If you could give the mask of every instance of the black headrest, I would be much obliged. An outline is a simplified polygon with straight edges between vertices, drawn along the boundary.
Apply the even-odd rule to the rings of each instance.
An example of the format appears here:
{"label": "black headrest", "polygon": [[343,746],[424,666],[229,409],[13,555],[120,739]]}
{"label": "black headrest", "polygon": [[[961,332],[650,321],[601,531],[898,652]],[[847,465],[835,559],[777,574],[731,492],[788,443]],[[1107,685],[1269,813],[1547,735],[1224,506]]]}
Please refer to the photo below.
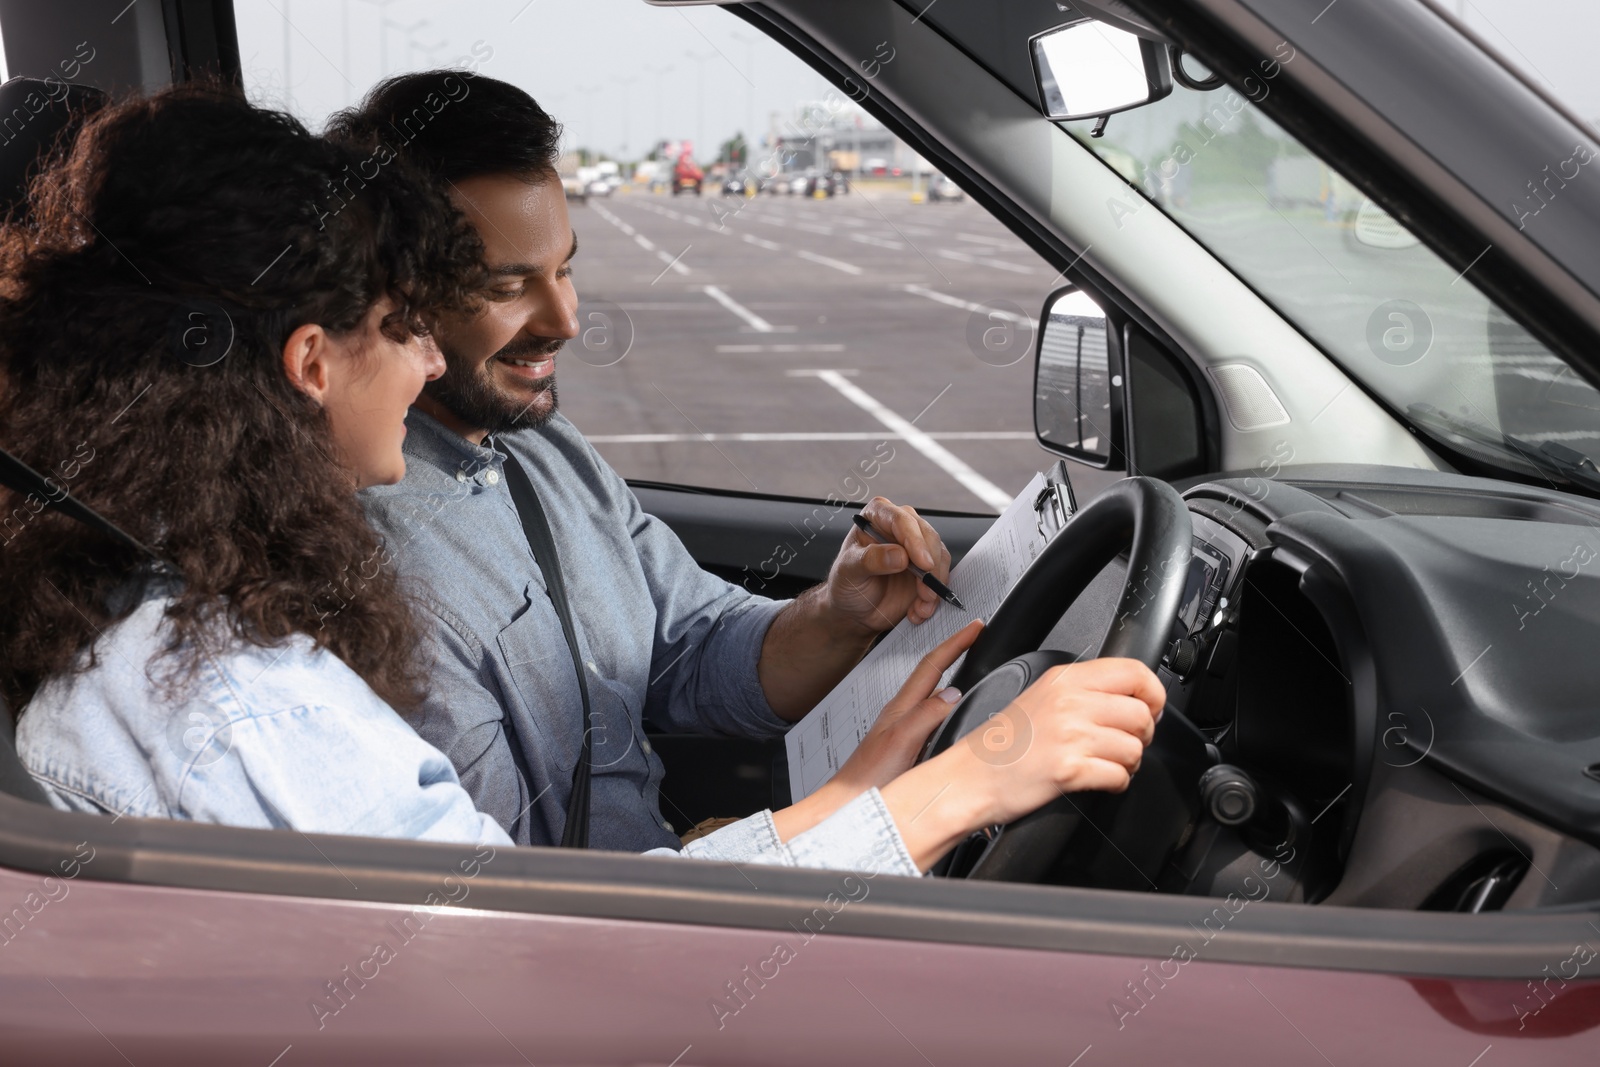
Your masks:
{"label": "black headrest", "polygon": [[0,792],[23,799],[43,803],[48,803],[44,793],[23,765],[15,747],[15,723],[3,697],[0,697]]}
{"label": "black headrest", "polygon": [[92,87],[26,77],[17,77],[0,84],[0,215],[24,206],[27,182],[41,161],[64,134],[74,133],[85,116],[101,107],[107,100],[106,93]]}

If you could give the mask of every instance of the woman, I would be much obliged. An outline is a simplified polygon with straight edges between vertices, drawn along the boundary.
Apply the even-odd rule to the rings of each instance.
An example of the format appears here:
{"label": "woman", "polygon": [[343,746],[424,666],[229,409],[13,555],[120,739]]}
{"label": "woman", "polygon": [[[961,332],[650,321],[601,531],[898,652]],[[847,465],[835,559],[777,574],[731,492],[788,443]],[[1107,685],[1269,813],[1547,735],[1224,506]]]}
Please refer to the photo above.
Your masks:
{"label": "woman", "polygon": [[[403,722],[423,691],[418,628],[353,493],[403,477],[404,414],[424,382],[444,369],[426,327],[438,315],[471,313],[485,285],[477,240],[445,201],[395,160],[374,168],[366,154],[315,139],[293,120],[219,91],[185,88],[109,107],[88,121],[70,155],[34,183],[32,222],[0,232],[0,419],[9,448],[148,547],[162,562],[47,511],[18,524],[0,555],[0,690],[19,714],[18,752],[57,808],[374,836],[509,844],[502,827],[473,807],[447,760]],[[1141,665],[1109,660],[1053,673],[1011,709],[1029,718],[1032,746],[1000,761],[964,744],[912,769],[914,753],[949,706],[929,692],[978,631],[973,625],[930,655],[830,787],[777,814],[764,812],[692,842],[692,856],[918,874],[975,827],[1010,820],[1068,789],[1124,787],[1150,737],[1163,694]]]}

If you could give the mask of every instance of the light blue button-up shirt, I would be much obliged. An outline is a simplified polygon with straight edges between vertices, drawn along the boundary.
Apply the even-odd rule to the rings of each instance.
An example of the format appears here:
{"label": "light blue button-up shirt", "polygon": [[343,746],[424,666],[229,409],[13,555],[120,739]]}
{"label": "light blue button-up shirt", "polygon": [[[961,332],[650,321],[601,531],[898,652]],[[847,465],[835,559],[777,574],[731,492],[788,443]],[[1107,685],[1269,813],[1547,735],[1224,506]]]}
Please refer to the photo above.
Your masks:
{"label": "light blue button-up shirt", "polygon": [[[513,843],[494,817],[476,809],[445,755],[424,740],[340,659],[298,634],[270,648],[242,642],[220,627],[197,674],[173,693],[164,687],[170,598],[154,586],[134,612],[108,628],[79,661],[80,670],[47,680],[20,716],[17,733],[19,755],[52,804],[60,810],[175,819],[306,832],[507,845]],[[681,852],[693,858],[914,875],[918,872],[877,790],[868,791],[813,828],[782,844],[767,811],[694,841]],[[654,853],[677,857],[671,847]]]}
{"label": "light blue button-up shirt", "polygon": [[[588,682],[594,721],[590,841],[595,847],[631,851],[677,845],[676,813],[660,808],[661,762],[645,742],[645,718],[662,731],[754,738],[779,737],[788,725],[771,710],[756,674],[765,632],[786,603],[755,596],[701,569],[667,525],[643,511],[628,486],[567,419],[558,414],[541,427],[500,435],[492,441],[518,459],[538,493],[556,544]],[[407,419],[405,480],[362,493],[369,516],[385,537],[388,554],[429,612],[435,647],[432,695],[414,724],[419,734],[448,756],[480,810],[490,813],[519,844],[559,843],[583,732],[582,704],[571,655],[508,489],[499,451],[471,443],[414,408]]]}

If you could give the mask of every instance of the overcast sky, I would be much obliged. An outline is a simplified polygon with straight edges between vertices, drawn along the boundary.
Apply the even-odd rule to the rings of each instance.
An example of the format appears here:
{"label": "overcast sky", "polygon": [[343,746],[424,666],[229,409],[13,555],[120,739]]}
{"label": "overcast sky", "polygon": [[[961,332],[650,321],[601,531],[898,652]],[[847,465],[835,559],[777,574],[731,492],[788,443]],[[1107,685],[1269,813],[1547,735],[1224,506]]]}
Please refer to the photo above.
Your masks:
{"label": "overcast sky", "polygon": [[[493,52],[477,69],[526,88],[569,127],[568,143],[637,155],[657,138],[689,138],[711,148],[737,131],[765,133],[773,111],[788,118],[799,102],[824,98],[830,87],[808,67],[733,15],[712,7],[652,8],[637,0],[323,0],[235,0],[245,78],[258,98],[287,106],[318,126],[328,113],[355,101],[384,73],[456,64],[474,53]],[[1440,0],[1506,55],[1586,118],[1600,121],[1600,65],[1594,56],[1600,33],[1600,0]]]}
{"label": "overcast sky", "polygon": [[456,64],[477,49],[493,53],[477,70],[522,86],[568,127],[569,144],[597,147],[614,154],[627,145],[635,155],[659,138],[692,139],[716,145],[738,131],[767,128],[772,110],[790,117],[798,101],[823,99],[830,87],[798,59],[734,16],[715,8],[666,9],[649,7],[640,0],[410,0],[294,0],[238,0],[235,5],[246,81],[262,97],[283,102],[286,37],[289,57],[287,104],[316,125],[331,111],[355,101],[381,73]]}

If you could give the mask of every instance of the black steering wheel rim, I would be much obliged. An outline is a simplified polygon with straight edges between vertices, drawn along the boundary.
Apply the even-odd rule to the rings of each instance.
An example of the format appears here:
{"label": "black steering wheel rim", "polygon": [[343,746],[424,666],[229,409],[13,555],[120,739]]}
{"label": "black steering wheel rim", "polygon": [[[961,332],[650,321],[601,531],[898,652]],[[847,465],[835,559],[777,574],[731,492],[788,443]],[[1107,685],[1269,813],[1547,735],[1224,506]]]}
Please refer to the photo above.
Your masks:
{"label": "black steering wheel rim", "polygon": [[[1074,657],[1037,651],[1059,620],[1107,564],[1125,551],[1129,558],[1127,576],[1112,620],[1096,655],[1134,658],[1155,670],[1168,644],[1192,557],[1192,525],[1182,497],[1167,483],[1145,477],[1131,477],[1115,483],[1078,512],[1018,580],[970,650],[952,682],[964,695],[926,746],[922,759],[933,758],[976,727],[1051,664],[1070,661]],[[1009,881],[1034,881],[1076,828],[1075,805],[1066,797],[1014,822],[990,837],[1005,847],[986,847],[983,858],[958,875]],[[1157,743],[1161,742],[1168,716],[1158,728]],[[948,863],[931,873],[947,873]]]}
{"label": "black steering wheel rim", "polygon": [[1077,513],[1017,581],[970,650],[951,683],[964,693],[1009,659],[1038,648],[1071,605],[1107,564],[1126,550],[1129,554],[1128,575],[1112,622],[1096,655],[1134,658],[1155,670],[1168,644],[1192,556],[1192,525],[1182,497],[1169,484],[1147,477],[1129,477],[1113,484]]}

